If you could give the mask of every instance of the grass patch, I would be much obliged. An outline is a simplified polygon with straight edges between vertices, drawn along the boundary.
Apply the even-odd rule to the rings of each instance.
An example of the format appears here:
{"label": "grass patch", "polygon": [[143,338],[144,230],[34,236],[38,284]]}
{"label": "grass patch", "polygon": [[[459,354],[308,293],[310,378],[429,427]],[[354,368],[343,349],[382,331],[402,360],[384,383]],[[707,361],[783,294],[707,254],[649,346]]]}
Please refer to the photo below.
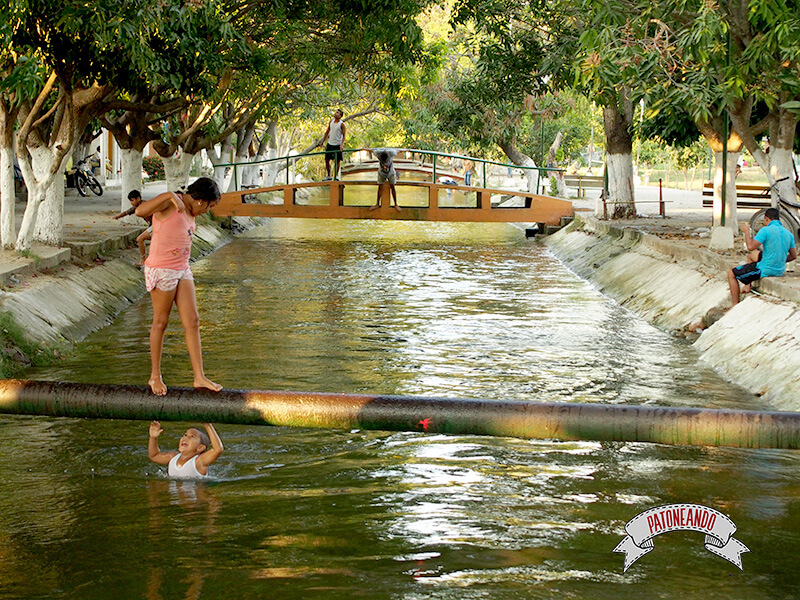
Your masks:
{"label": "grass patch", "polygon": [[25,369],[32,367],[40,367],[50,365],[64,355],[65,348],[51,348],[32,342],[25,338],[22,328],[16,322],[12,314],[8,312],[0,312],[0,378],[6,378],[13,377]]}
{"label": "grass patch", "polygon": [[21,250],[16,252],[21,257],[33,259],[35,264],[38,264],[42,258],[30,250]]}

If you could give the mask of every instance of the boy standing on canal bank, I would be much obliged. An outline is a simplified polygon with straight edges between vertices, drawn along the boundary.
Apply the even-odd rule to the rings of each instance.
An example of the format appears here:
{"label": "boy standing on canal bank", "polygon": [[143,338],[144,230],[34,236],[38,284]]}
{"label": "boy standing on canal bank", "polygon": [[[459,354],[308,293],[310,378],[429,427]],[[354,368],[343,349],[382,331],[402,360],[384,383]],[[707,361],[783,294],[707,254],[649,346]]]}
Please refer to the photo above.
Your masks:
{"label": "boy standing on canal bank", "polygon": [[743,284],[742,291],[749,292],[752,283],[764,277],[773,276],[782,276],[785,272],[787,262],[791,262],[797,258],[797,251],[793,234],[783,227],[779,219],[780,213],[776,207],[765,210],[764,225],[753,238],[749,224],[742,222],[741,227],[744,234],[746,248],[749,252],[746,264],[734,268],[728,272],[728,278],[732,301],[732,305],[738,304],[740,295],[739,283]]}
{"label": "boy standing on canal bank", "polygon": [[[143,218],[148,224],[148,228],[137,237],[136,241],[141,255],[141,260],[136,264],[139,266],[143,265],[146,259],[146,242],[151,239],[152,231],[152,216],[148,216]],[[116,215],[112,218],[116,220],[126,216],[133,215],[136,209],[142,202],[142,197],[139,190],[132,190],[128,195],[129,202],[131,203],[131,208]]]}
{"label": "boy standing on canal bank", "polygon": [[208,467],[217,460],[224,450],[221,440],[211,423],[204,423],[205,432],[197,428],[189,428],[180,439],[178,452],[161,452],[158,443],[158,438],[163,431],[158,421],[152,421],[149,430],[148,454],[151,461],[161,465],[168,465],[168,475],[173,478],[190,479],[205,478],[208,474]]}

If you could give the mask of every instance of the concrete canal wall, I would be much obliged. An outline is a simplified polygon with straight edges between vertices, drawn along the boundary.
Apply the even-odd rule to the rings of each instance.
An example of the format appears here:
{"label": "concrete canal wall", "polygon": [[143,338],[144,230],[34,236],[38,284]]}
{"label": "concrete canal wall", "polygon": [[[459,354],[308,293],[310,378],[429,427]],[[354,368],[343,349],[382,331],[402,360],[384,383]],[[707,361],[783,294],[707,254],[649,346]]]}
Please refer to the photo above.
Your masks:
{"label": "concrete canal wall", "polygon": [[592,283],[604,294],[661,329],[692,338],[701,358],[728,379],[765,398],[778,410],[800,410],[800,286],[792,285],[788,278],[765,278],[760,285],[761,297],[747,295],[739,305],[729,310],[730,300],[725,271],[741,259],[722,256],[702,248],[627,229],[621,229],[597,220],[578,218],[567,227],[545,239],[545,243],[560,260],[578,275]]}

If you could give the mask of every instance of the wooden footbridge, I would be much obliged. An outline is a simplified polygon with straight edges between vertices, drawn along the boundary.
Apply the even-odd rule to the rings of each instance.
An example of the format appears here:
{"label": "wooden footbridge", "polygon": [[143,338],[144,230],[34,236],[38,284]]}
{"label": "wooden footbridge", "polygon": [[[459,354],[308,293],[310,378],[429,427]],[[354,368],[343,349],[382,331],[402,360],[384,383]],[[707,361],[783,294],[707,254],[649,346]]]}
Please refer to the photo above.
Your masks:
{"label": "wooden footbridge", "polygon": [[[376,177],[377,163],[342,165],[343,180],[292,182],[292,173],[301,171],[296,163],[313,156],[312,165],[303,164],[308,171],[311,165],[320,166],[323,152],[262,161],[282,164],[286,172],[285,182],[269,186],[231,191],[223,194],[221,201],[211,212],[216,216],[287,217],[329,219],[365,219],[463,222],[509,222],[536,223],[557,226],[574,214],[571,202],[526,191],[486,187],[489,161],[482,161],[483,177],[483,187],[463,186],[463,176],[453,177],[452,168],[437,167],[436,156],[454,156],[435,153],[432,162],[422,162],[417,175],[430,181],[406,178],[406,172],[416,168],[398,158],[396,168],[400,174],[396,187],[399,209],[392,206],[389,185],[378,188]],[[234,183],[240,179],[239,171],[259,164],[232,164]],[[500,165],[503,171],[514,166],[491,163]]]}

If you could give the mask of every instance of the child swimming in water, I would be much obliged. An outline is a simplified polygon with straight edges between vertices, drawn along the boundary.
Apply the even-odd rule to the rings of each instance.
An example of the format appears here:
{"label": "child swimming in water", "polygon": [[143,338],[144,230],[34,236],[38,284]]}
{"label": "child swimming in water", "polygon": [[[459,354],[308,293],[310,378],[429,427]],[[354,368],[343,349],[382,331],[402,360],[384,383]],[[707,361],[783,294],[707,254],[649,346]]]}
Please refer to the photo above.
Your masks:
{"label": "child swimming in water", "polygon": [[197,428],[189,428],[179,440],[178,452],[161,452],[158,443],[158,438],[163,431],[158,421],[152,421],[149,430],[148,455],[151,461],[161,465],[168,465],[168,475],[173,478],[190,479],[207,478],[209,465],[215,462],[223,452],[224,448],[221,440],[211,423],[204,423],[205,432]]}
{"label": "child swimming in water", "polygon": [[136,215],[145,218],[152,215],[152,236],[149,256],[145,262],[144,272],[146,287],[150,293],[153,307],[153,319],[150,332],[151,375],[148,384],[155,395],[166,395],[167,388],[162,379],[161,362],[164,336],[173,303],[177,305],[181,321],[183,325],[194,378],[193,387],[220,391],[222,386],[208,379],[204,374],[195,287],[189,264],[193,233],[195,228],[195,217],[209,211],[220,199],[219,189],[215,181],[206,177],[201,177],[189,185],[186,192],[166,192],[138,205],[135,210]]}

